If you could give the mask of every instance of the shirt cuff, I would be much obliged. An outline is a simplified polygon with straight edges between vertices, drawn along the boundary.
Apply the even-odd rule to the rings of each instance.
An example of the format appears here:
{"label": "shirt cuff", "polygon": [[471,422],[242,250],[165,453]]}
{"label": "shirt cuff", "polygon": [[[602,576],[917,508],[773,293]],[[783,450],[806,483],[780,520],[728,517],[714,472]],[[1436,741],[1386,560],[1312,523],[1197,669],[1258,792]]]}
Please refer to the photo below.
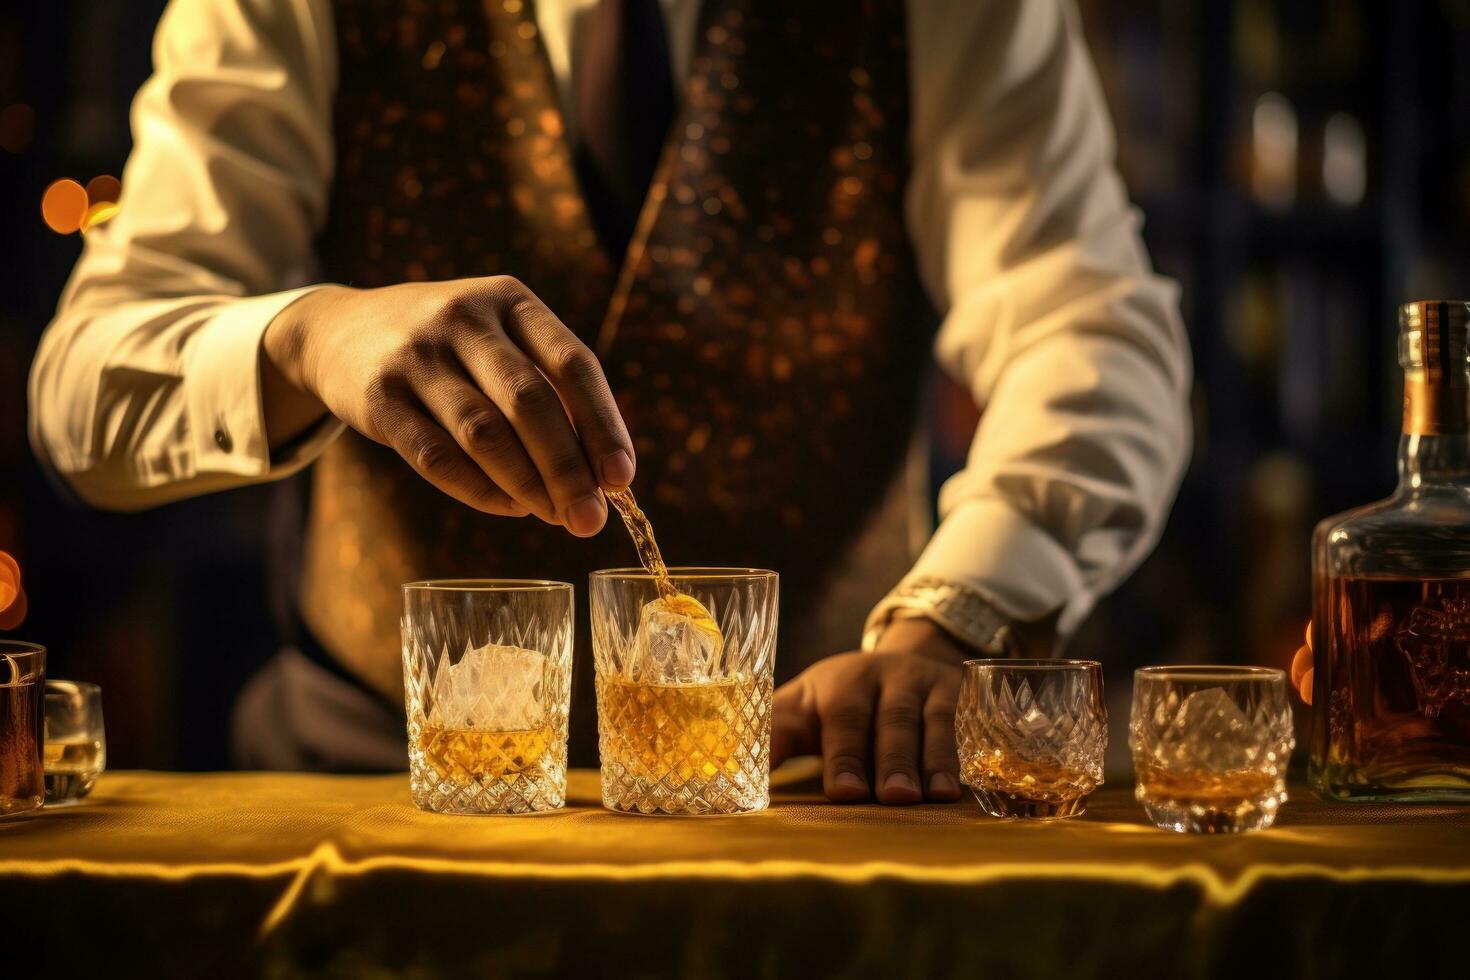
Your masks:
{"label": "shirt cuff", "polygon": [[1057,540],[999,498],[979,498],[961,503],[941,522],[917,562],[896,588],[874,608],[867,621],[865,635],[886,622],[902,603],[896,596],[910,583],[927,579],[963,584],[978,593],[1014,622],[1032,622],[1062,608],[1058,629],[1065,633],[1076,627],[1090,608],[1093,599],[1084,585],[1073,556]]}
{"label": "shirt cuff", "polygon": [[277,458],[272,460],[266,428],[260,381],[261,342],[266,328],[283,309],[319,286],[308,287],[232,301],[200,329],[193,339],[186,369],[186,414],[195,475],[228,474],[255,480],[281,479],[313,462],[345,426],[329,416]]}

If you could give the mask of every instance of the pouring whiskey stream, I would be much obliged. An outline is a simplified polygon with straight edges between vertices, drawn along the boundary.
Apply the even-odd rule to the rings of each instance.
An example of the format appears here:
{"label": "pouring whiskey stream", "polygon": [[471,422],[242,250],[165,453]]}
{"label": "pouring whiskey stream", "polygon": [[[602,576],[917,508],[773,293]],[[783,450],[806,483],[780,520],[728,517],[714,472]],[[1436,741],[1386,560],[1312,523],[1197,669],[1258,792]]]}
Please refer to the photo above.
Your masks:
{"label": "pouring whiskey stream", "polygon": [[643,613],[645,620],[653,610],[687,619],[692,627],[706,635],[712,643],[716,657],[723,644],[721,630],[711,613],[698,599],[679,591],[673,586],[659,548],[650,522],[638,504],[630,488],[606,492],[606,497],[616,508],[633,541],[641,564],[653,577],[661,597],[648,604]]}

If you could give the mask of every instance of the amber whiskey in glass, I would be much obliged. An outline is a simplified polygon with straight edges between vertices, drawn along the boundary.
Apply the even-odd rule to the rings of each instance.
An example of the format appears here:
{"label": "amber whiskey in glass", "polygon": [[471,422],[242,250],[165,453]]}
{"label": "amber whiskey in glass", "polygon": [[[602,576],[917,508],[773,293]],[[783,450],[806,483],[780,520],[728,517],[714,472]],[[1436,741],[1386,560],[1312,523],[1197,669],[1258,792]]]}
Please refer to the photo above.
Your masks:
{"label": "amber whiskey in glass", "polygon": [[1470,802],[1470,359],[1467,355],[1470,303],[1420,300],[1400,309],[1399,360],[1405,372],[1403,429],[1398,452],[1399,486],[1389,498],[1327,519],[1317,526],[1313,541],[1313,641],[1315,665],[1309,780],[1316,791],[1329,799],[1386,802]]}

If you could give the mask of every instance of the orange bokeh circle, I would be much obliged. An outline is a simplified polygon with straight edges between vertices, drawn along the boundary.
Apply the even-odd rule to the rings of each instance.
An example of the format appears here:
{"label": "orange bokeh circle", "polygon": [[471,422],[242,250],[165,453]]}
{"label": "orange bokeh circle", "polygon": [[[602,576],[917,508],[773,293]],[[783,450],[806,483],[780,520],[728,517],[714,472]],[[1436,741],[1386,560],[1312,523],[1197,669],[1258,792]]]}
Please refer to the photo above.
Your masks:
{"label": "orange bokeh circle", "polygon": [[13,629],[23,621],[27,612],[28,604],[25,593],[21,585],[21,576],[18,564],[13,557],[4,551],[0,551],[0,629]]}
{"label": "orange bokeh circle", "polygon": [[58,234],[70,234],[80,228],[88,207],[88,196],[85,188],[75,180],[64,178],[52,183],[45,192],[42,203],[42,215],[47,225]]}
{"label": "orange bokeh circle", "polygon": [[92,178],[85,187],[89,205],[94,207],[100,203],[115,202],[120,199],[121,187],[120,181],[116,177],[104,174]]}
{"label": "orange bokeh circle", "polygon": [[24,620],[28,611],[28,600],[25,592],[22,588],[6,608],[0,610],[0,629],[7,630],[16,629]]}

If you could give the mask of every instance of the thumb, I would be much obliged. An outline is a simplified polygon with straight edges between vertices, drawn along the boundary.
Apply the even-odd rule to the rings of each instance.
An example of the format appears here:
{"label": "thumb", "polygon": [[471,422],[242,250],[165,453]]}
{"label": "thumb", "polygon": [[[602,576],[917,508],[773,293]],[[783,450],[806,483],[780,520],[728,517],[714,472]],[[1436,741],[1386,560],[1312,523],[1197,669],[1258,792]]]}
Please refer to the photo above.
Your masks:
{"label": "thumb", "polygon": [[773,768],[792,756],[820,753],[820,731],[815,711],[812,707],[802,679],[798,678],[784,685],[775,692],[772,708],[772,734],[770,763]]}

